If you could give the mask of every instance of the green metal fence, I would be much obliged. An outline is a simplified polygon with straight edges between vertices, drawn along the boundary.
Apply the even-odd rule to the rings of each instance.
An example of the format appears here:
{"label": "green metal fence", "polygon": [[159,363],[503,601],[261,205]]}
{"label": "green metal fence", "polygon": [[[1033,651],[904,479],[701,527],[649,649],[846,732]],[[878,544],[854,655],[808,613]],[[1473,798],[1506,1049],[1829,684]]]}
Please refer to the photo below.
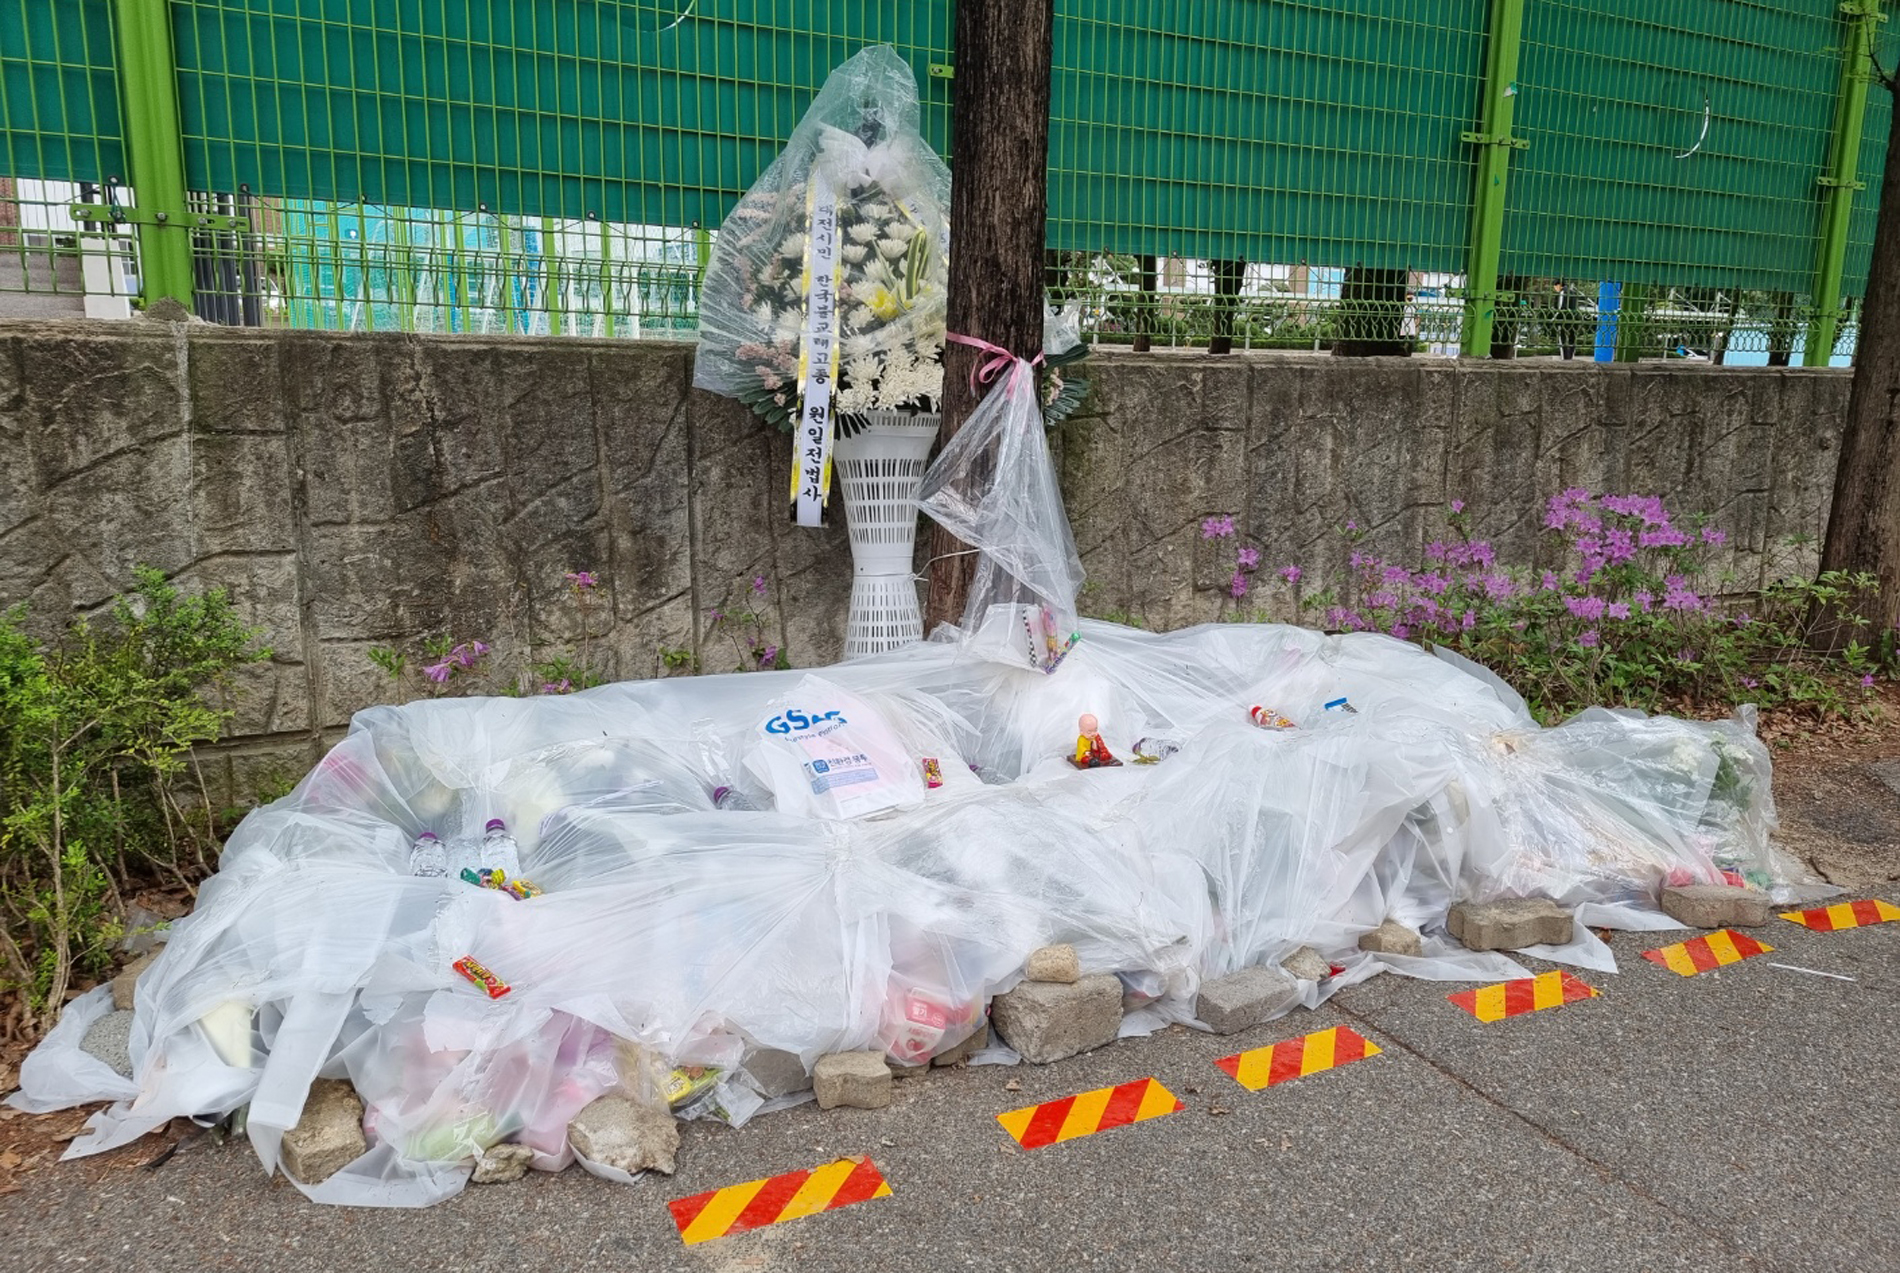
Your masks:
{"label": "green metal fence", "polygon": [[[1050,151],[1048,284],[1103,342],[1490,352],[1828,361],[1850,352],[1891,108],[1868,74],[1883,29],[1877,0],[1329,0],[1057,0]],[[929,140],[947,153],[954,66],[950,4],[828,0],[0,0],[19,15],[0,23],[0,293],[0,310],[123,312],[129,302],[174,295],[215,320],[309,327],[641,336],[691,331],[700,272],[722,216],[773,155],[830,69],[866,43],[891,42],[917,71]]]}

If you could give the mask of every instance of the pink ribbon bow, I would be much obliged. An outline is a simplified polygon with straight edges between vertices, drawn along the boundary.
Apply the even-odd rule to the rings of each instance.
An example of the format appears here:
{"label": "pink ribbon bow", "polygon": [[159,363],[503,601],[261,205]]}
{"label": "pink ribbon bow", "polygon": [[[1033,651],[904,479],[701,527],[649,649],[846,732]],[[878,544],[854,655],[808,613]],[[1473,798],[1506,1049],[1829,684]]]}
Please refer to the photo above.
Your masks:
{"label": "pink ribbon bow", "polygon": [[990,355],[971,368],[970,383],[973,393],[979,384],[992,382],[1005,367],[1013,367],[1009,389],[1012,393],[1024,366],[1033,366],[1043,362],[1043,355],[1040,351],[1032,360],[1019,359],[1008,350],[985,340],[954,333],[946,333],[947,340],[975,348]]}

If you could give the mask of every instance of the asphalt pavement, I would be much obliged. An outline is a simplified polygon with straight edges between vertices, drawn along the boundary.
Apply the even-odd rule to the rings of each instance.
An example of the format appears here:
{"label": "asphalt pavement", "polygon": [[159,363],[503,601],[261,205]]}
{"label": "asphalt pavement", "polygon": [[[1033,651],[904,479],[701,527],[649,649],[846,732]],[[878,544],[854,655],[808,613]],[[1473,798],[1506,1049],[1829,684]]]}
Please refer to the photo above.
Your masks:
{"label": "asphalt pavement", "polygon": [[[1384,976],[1346,990],[1328,1004],[1231,1037],[1174,1029],[1051,1065],[940,1070],[900,1081],[889,1109],[820,1111],[812,1105],[761,1117],[742,1130],[687,1124],[677,1174],[618,1186],[572,1171],[477,1188],[422,1212],[320,1208],[264,1174],[246,1144],[194,1139],[157,1169],[143,1169],[164,1141],[39,1171],[0,1204],[0,1269],[477,1271],[558,1270],[1221,1270],[1764,1270],[1900,1270],[1900,922],[1820,934],[1777,919],[1753,933],[1776,952],[1687,979],[1641,960],[1639,952],[1691,933],[1617,934],[1620,974],[1582,973],[1602,996],[1485,1025],[1445,1000],[1461,986]],[[841,1157],[867,1155],[889,1182],[891,1195],[691,1247],[682,1244],[667,1201]],[[1026,1152],[995,1120],[1006,1110],[1152,1075],[1182,1100],[1181,1112]],[[1336,1025],[1350,1025],[1383,1049],[1378,1056],[1250,1093],[1213,1065],[1214,1059]],[[1850,982],[1772,966],[1778,962],[1853,978]]]}

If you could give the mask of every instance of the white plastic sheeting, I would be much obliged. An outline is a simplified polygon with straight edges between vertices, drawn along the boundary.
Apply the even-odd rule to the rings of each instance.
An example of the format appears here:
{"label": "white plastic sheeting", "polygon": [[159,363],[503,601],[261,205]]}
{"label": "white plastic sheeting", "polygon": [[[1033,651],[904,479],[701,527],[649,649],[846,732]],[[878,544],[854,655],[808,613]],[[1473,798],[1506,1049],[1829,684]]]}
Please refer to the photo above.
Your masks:
{"label": "white plastic sheeting", "polygon": [[[460,1189],[478,1148],[502,1139],[529,1142],[547,1169],[566,1164],[565,1122],[598,1093],[629,1084],[629,1061],[740,1067],[755,1048],[783,1049],[808,1063],[827,1051],[873,1047],[913,1060],[963,1039],[1037,945],[1074,942],[1086,970],[1132,973],[1133,1026],[1190,1018],[1199,981],[1311,946],[1348,970],[1328,990],[1386,967],[1438,979],[1520,975],[1513,960],[1457,950],[1441,933],[1453,899],[1536,895],[1579,906],[1593,923],[1645,924],[1665,879],[1716,881],[1728,870],[1790,899],[1813,884],[1770,846],[1769,761],[1747,718],[1708,725],[1599,710],[1542,730],[1495,681],[1396,640],[1272,626],[1217,625],[1158,635],[1088,621],[1058,676],[1007,667],[939,642],[823,670],[629,682],[566,697],[438,700],[369,710],[294,792],[244,820],[198,902],[142,980],[131,1046],[135,1083],[82,1062],[76,1046],[103,993],[79,1002],[24,1067],[17,1104],[33,1110],[110,1099],[72,1153],[115,1147],[177,1115],[215,1115],[248,1103],[251,1135],[268,1168],[314,1077],[349,1077],[367,1103],[371,1153],[307,1193],[326,1202],[420,1206]],[[783,762],[793,724],[834,713],[893,797],[876,814],[853,818],[811,801],[812,770]],[[457,880],[410,877],[408,845],[426,829],[453,845],[479,836],[488,818],[505,818],[541,896],[520,900]],[[1067,762],[1084,711],[1124,761],[1138,737],[1167,738],[1180,749],[1161,763],[1079,772]],[[1424,958],[1364,956],[1355,939],[1391,915],[1428,933]],[[450,968],[471,954],[512,987],[493,1001]],[[1600,967],[1609,953],[1581,928],[1576,943],[1547,953]],[[724,1087],[734,1122],[759,1104],[740,1071]],[[767,811],[715,810],[710,792],[735,784]],[[1298,729],[1258,730],[1247,717],[1256,702],[1287,714]],[[938,760],[944,785],[921,789],[922,758]],[[1322,706],[1345,695],[1356,713]]]}

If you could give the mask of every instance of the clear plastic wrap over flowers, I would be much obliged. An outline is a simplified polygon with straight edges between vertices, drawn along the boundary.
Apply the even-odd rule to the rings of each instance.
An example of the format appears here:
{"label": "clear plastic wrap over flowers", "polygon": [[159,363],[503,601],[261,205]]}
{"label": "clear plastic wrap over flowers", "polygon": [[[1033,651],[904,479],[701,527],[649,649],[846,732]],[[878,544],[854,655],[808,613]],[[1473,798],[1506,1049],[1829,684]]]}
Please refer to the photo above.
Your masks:
{"label": "clear plastic wrap over flowers", "polygon": [[810,288],[808,234],[815,202],[827,200],[836,208],[838,386],[836,408],[842,414],[914,406],[932,410],[940,391],[948,244],[949,172],[919,132],[919,100],[912,70],[890,46],[873,46],[834,70],[777,158],[758,178],[721,225],[701,292],[695,386],[740,400],[781,428],[794,416]]}
{"label": "clear plastic wrap over flowers", "polygon": [[[933,642],[823,670],[622,682],[566,697],[433,700],[366,711],[296,790],[239,825],[214,876],[139,984],[129,1082],[81,1059],[79,1038],[104,1005],[84,998],[24,1066],[18,1104],[37,1110],[106,1099],[73,1154],[122,1144],[178,1115],[211,1116],[248,1104],[251,1140],[270,1167],[315,1078],[348,1079],[365,1105],[366,1153],[306,1193],[328,1203],[422,1206],[461,1189],[478,1151],[503,1140],[526,1144],[546,1170],[569,1161],[566,1125],[592,1099],[616,1093],[738,1123],[764,1103],[767,1067],[796,1076],[826,1052],[872,1048],[911,1064],[965,1040],[1038,945],[1071,942],[1085,971],[1123,973],[1142,1021],[1191,1020],[1202,979],[1281,959],[1306,944],[1359,978],[1381,967],[1441,979],[1523,975],[1509,957],[1463,951],[1444,935],[1445,910],[1456,899],[1539,895],[1628,922],[1651,914],[1664,883],[1738,879],[1788,901],[1826,893],[1772,846],[1768,758],[1746,718],[1712,724],[1597,710],[1543,729],[1491,680],[1391,638],[1231,623],[1156,635],[1087,620],[1059,675],[1036,676]],[[790,739],[835,711],[861,729],[855,751],[909,771],[877,813],[776,806],[755,762],[765,739]],[[520,899],[464,879],[412,875],[410,847],[427,830],[456,852],[479,842],[489,819],[502,819],[539,894]],[[1106,750],[1131,760],[1138,739],[1171,741],[1165,760],[1081,772],[1068,761],[1080,714],[1096,716]],[[1355,943],[1390,916],[1424,932],[1423,956],[1372,956]],[[495,999],[453,967],[471,956],[509,989]],[[712,792],[738,783],[758,808],[715,807]],[[1270,704],[1293,728],[1255,728],[1252,704]],[[656,1095],[655,1070],[683,1090]]]}

